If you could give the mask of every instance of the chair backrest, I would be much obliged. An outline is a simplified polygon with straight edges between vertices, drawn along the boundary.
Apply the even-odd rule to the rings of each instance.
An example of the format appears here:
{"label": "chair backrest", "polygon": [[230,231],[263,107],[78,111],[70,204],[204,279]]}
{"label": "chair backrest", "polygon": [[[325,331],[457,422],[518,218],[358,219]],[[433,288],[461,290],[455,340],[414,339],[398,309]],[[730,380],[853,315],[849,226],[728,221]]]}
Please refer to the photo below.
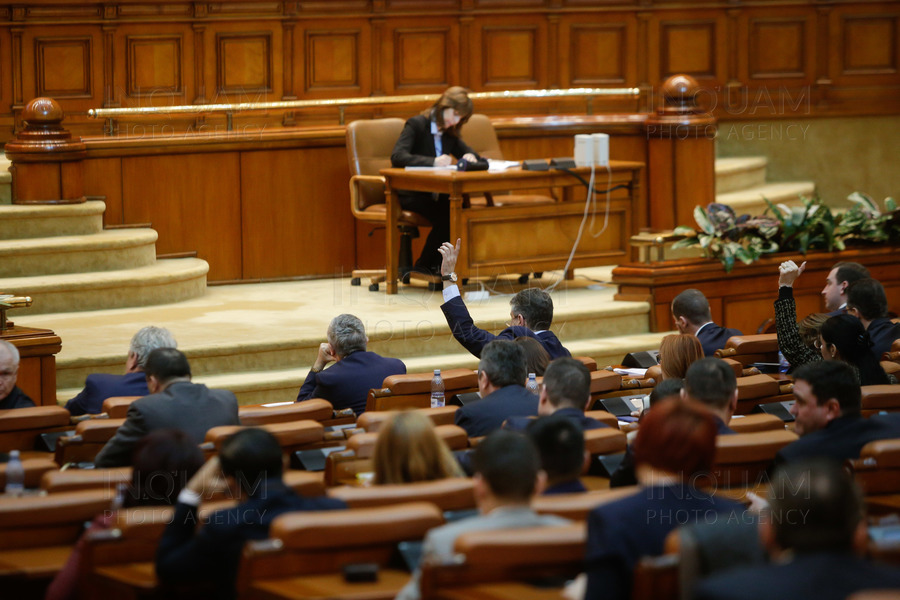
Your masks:
{"label": "chair backrest", "polygon": [[593,456],[597,456],[617,453],[626,451],[627,441],[627,437],[625,433],[613,428],[599,428],[584,431],[585,445],[585,450]]}
{"label": "chair backrest", "polygon": [[597,364],[596,360],[590,357],[584,356],[575,356],[574,359],[579,361],[583,363],[587,369],[591,372],[597,371]]}
{"label": "chair backrest", "polygon": [[[248,543],[244,549],[237,584],[239,596],[256,582],[310,574],[338,574],[345,564],[374,563],[382,567],[388,565],[398,542],[423,539],[428,530],[443,523],[443,514],[435,505],[428,503],[405,503],[391,506],[328,511],[296,512],[285,513],[274,519],[270,528],[269,539]],[[405,584],[408,574],[401,579]]]}
{"label": "chair backrest", "polygon": [[758,404],[778,401],[790,398],[782,398],[782,383],[765,374],[737,377],[738,404],[734,414],[746,414],[752,411]]}
{"label": "chair backrest", "polygon": [[[290,452],[313,445],[320,445],[325,444],[324,437],[325,433],[323,425],[319,422],[310,420],[292,421],[260,425],[260,428],[264,429],[273,435],[278,440],[279,444],[285,452]],[[212,443],[218,452],[222,444],[228,437],[246,427],[242,426],[220,426],[209,429],[205,436],[205,441]]]}
{"label": "chair backrest", "polygon": [[[435,426],[442,425],[452,425],[455,421],[455,414],[459,407],[453,406],[445,406],[443,407],[415,409],[420,413],[430,418]],[[384,423],[391,415],[392,411],[366,411],[359,416],[357,420],[357,426],[362,428],[369,432],[378,432]]]}
{"label": "chair backrest", "polygon": [[738,418],[733,418],[729,424],[730,428],[736,432],[741,433],[750,433],[762,431],[782,430],[785,429],[785,423],[781,419],[774,415],[762,413],[745,415]]}
{"label": "chair backrest", "polygon": [[778,343],[776,334],[759,334],[752,335],[733,336],[727,340],[725,348],[716,351],[715,356],[719,358],[733,358],[745,366],[755,362],[778,362]]}
{"label": "chair backrest", "polygon": [[444,511],[453,510],[462,510],[476,508],[473,490],[473,481],[469,478],[458,477],[432,481],[403,484],[375,485],[365,487],[353,486],[342,486],[329,488],[327,495],[344,500],[351,508],[363,508],[392,505],[403,502],[431,502]]}
{"label": "chair backrest", "polygon": [[870,442],[861,449],[859,458],[846,461],[852,469],[856,480],[867,496],[879,494],[900,494],[900,439],[886,439]]}
{"label": "chair backrest", "polygon": [[75,435],[68,437],[60,437],[57,441],[55,452],[55,459],[58,464],[62,465],[73,462],[92,462],[108,441],[113,437],[120,426],[126,421],[123,417],[116,419],[93,419],[80,421],[75,428]]}
{"label": "chair backrest", "polygon": [[251,405],[239,407],[239,416],[241,424],[247,426],[256,426],[302,420],[325,421],[332,418],[334,411],[331,403],[323,399],[311,399],[306,401],[277,406]]}
{"label": "chair backrest", "polygon": [[476,153],[485,158],[500,160],[504,159],[502,153],[496,132],[489,117],[482,114],[472,114],[466,124],[462,126],[461,134],[467,145],[469,145]]}
{"label": "chair backrest", "polygon": [[717,436],[715,463],[713,469],[716,488],[747,487],[754,485],[765,479],[766,472],[780,449],[790,443],[799,439],[796,433],[782,429],[766,431]]}
{"label": "chair backrest", "polygon": [[4,498],[0,505],[0,550],[32,548],[69,544],[73,544],[81,533],[85,522],[90,520],[110,507],[110,498],[104,490],[88,490],[42,496],[31,496]]}
{"label": "chair backrest", "polygon": [[639,561],[634,570],[631,596],[632,600],[678,600],[680,592],[679,565],[680,559],[678,554],[667,554],[662,556],[652,557],[642,557]]}
{"label": "chair backrest", "polygon": [[541,514],[551,514],[577,521],[585,521],[592,510],[597,507],[610,502],[635,494],[640,490],[640,486],[626,486],[607,490],[595,490],[579,493],[544,495],[535,497],[532,501],[532,509]]}
{"label": "chair backrest", "polygon": [[[24,471],[24,484],[25,488],[36,488],[40,486],[42,479],[46,474],[58,472],[58,466],[56,462],[49,458],[25,458],[21,460]],[[7,468],[7,463],[0,463],[0,489],[4,488],[6,484]]]}
{"label": "chair backrest", "polygon": [[868,417],[879,412],[896,412],[900,411],[900,386],[896,385],[870,385],[861,387],[861,412],[864,417]]}
{"label": "chair backrest", "polygon": [[120,483],[129,484],[132,479],[132,468],[130,466],[105,469],[70,469],[63,471],[54,470],[45,473],[41,479],[40,484],[41,489],[51,494],[84,490],[106,490],[110,497],[114,496],[117,487]]}
{"label": "chair backrest", "polygon": [[605,424],[615,429],[619,428],[618,418],[610,412],[603,410],[593,410],[589,411],[585,411],[585,416],[592,418]]}
{"label": "chair backrest", "polygon": [[0,411],[0,451],[7,452],[15,449],[24,450],[32,450],[40,434],[58,432],[73,428],[70,423],[70,414],[65,408],[58,406],[38,406]]}
{"label": "chair backrest", "polygon": [[[432,371],[425,373],[411,373],[400,375],[393,375],[386,378],[380,390],[370,390],[367,400],[366,411],[378,411],[408,408],[430,408],[430,401],[431,381],[433,377]],[[442,377],[445,387],[445,393],[448,398],[459,393],[477,391],[478,387],[477,374],[470,369],[460,369],[442,370]]]}
{"label": "chair backrest", "polygon": [[446,592],[455,588],[460,592],[459,597],[466,597],[465,591],[458,588],[481,583],[527,581],[543,578],[569,578],[582,571],[587,536],[585,523],[575,523],[567,525],[486,531],[475,531],[461,534],[455,541],[454,551],[459,559],[448,564],[442,564],[431,561],[423,561],[422,568],[421,588],[423,600],[435,597],[438,592]]}
{"label": "chair backrest", "polygon": [[299,495],[306,497],[317,497],[325,494],[324,474],[320,471],[316,472],[293,470],[285,470],[282,478],[285,484],[292,489]]}
{"label": "chair backrest", "polygon": [[[404,121],[398,118],[386,118],[384,119],[360,120],[351,122],[346,129],[346,144],[351,175],[379,176],[379,170],[391,167],[391,154],[404,126]],[[355,204],[356,210],[363,210],[370,205],[385,203],[383,181],[368,180],[360,184]]]}
{"label": "chair backrest", "polygon": [[116,397],[111,397],[104,400],[102,406],[102,412],[107,414],[112,419],[116,419],[125,418],[130,405],[142,396],[118,396]]}

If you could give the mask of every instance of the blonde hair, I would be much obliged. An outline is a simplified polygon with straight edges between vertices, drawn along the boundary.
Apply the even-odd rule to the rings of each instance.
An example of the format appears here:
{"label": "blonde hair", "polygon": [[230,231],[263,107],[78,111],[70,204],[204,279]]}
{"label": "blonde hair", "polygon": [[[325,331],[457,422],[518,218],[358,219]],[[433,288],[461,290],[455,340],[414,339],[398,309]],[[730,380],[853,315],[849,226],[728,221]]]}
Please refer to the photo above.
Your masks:
{"label": "blonde hair", "polygon": [[405,411],[393,414],[380,429],[374,450],[375,484],[396,484],[435,480],[463,475],[458,463],[443,440],[439,438],[430,419],[421,413],[414,411]]}
{"label": "blonde hair", "polygon": [[672,334],[664,337],[661,342],[659,353],[660,365],[663,379],[678,378],[683,378],[692,363],[704,357],[704,353],[700,341],[692,334]]}

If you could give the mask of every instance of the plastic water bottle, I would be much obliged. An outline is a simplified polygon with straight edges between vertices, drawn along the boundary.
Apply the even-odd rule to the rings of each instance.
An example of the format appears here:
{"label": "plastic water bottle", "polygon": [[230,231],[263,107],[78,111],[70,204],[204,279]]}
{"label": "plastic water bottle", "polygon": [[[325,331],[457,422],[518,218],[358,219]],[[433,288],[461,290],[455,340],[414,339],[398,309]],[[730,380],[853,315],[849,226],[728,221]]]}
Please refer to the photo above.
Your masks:
{"label": "plastic water bottle", "polygon": [[431,384],[431,407],[433,408],[445,406],[445,389],[443,379],[442,380],[440,369],[435,369],[433,378]]}
{"label": "plastic water bottle", "polygon": [[535,373],[528,373],[528,380],[526,386],[527,390],[536,395],[538,395],[539,391]]}
{"label": "plastic water bottle", "polygon": [[22,494],[24,490],[24,483],[25,475],[23,466],[20,459],[20,454],[18,450],[12,450],[9,454],[6,471],[6,480],[5,493],[8,495],[13,495],[17,496]]}
{"label": "plastic water bottle", "polygon": [[779,373],[787,373],[791,366],[789,361],[785,357],[779,349],[778,353],[779,365]]}

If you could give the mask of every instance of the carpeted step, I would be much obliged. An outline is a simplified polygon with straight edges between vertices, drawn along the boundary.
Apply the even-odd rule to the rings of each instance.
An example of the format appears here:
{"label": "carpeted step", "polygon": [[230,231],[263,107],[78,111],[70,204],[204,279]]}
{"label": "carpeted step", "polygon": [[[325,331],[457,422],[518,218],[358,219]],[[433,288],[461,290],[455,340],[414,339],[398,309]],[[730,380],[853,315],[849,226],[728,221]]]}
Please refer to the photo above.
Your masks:
{"label": "carpeted step", "polygon": [[0,205],[0,240],[9,240],[64,236],[87,235],[101,232],[103,228],[102,216],[105,210],[105,203],[101,201],[89,201],[84,203],[74,204],[42,205]]}
{"label": "carpeted step", "polygon": [[[130,269],[87,273],[5,278],[0,279],[0,288],[4,293],[33,297],[33,305],[29,308],[15,310],[11,317],[49,313],[56,313],[154,305],[181,301],[202,296],[206,290],[206,277],[209,267],[205,261],[194,258],[161,260],[151,265]],[[77,315],[69,317],[77,319]]]}
{"label": "carpeted step", "polygon": [[0,240],[0,278],[118,270],[147,266],[155,263],[157,234],[153,229],[123,229],[102,231],[88,235],[66,236],[10,240]]}
{"label": "carpeted step", "polygon": [[723,194],[744,189],[761,186],[766,183],[766,173],[767,161],[766,157],[733,157],[729,158],[717,158],[715,162],[715,188],[717,194]]}
{"label": "carpeted step", "polygon": [[764,197],[774,204],[785,204],[789,206],[802,206],[801,196],[810,196],[816,191],[814,182],[801,181],[803,182],[786,182],[770,183],[752,188],[723,194],[717,194],[716,201],[731,206],[737,215],[748,214],[755,216],[762,215],[767,207]]}

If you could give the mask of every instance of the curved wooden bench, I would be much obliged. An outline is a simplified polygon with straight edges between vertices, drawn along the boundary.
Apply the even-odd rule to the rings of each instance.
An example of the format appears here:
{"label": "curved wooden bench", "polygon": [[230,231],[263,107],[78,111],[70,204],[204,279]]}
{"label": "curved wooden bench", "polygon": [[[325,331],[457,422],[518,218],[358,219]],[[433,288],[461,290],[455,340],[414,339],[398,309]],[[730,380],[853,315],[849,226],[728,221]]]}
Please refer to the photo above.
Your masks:
{"label": "curved wooden bench", "polygon": [[5,410],[0,410],[0,451],[7,452],[11,450],[29,451],[35,448],[36,441],[41,434],[59,432],[73,429],[68,411],[61,406],[38,406],[33,407]]}
{"label": "curved wooden bench", "polygon": [[[455,421],[455,414],[459,407],[453,406],[443,406],[445,407],[414,409],[431,419],[434,425],[453,425]],[[368,432],[378,432],[383,424],[391,415],[393,411],[366,411],[358,417],[356,424]]]}
{"label": "curved wooden bench", "polygon": [[403,484],[361,486],[341,486],[330,488],[326,494],[345,501],[351,508],[364,508],[391,505],[403,502],[430,502],[442,510],[462,510],[475,508],[475,500],[473,492],[473,480],[460,477],[432,481]]}
{"label": "curved wooden bench", "polygon": [[120,396],[116,397],[111,397],[104,400],[102,406],[102,412],[108,415],[112,419],[123,419],[127,416],[127,412],[131,404],[143,396]]}
{"label": "curved wooden bench", "polygon": [[129,466],[105,469],[68,469],[64,471],[51,471],[44,474],[40,482],[40,488],[50,494],[86,490],[106,490],[110,497],[114,496],[119,483],[130,484],[132,480],[132,468]]}
{"label": "curved wooden bench", "polygon": [[[433,377],[433,372],[396,375],[389,376],[385,379],[380,390],[375,389],[370,390],[367,400],[366,411],[376,411],[393,410],[405,408],[430,408],[431,381]],[[470,369],[450,369],[442,372],[445,389],[445,397],[449,399],[456,394],[475,391],[478,389],[477,374]]]}
{"label": "curved wooden bench", "polygon": [[773,462],[776,454],[780,449],[799,438],[795,433],[782,429],[750,433],[740,433],[732,435],[719,435],[716,439],[716,453],[713,472],[715,486],[720,488],[753,487],[764,478],[767,470]]}

